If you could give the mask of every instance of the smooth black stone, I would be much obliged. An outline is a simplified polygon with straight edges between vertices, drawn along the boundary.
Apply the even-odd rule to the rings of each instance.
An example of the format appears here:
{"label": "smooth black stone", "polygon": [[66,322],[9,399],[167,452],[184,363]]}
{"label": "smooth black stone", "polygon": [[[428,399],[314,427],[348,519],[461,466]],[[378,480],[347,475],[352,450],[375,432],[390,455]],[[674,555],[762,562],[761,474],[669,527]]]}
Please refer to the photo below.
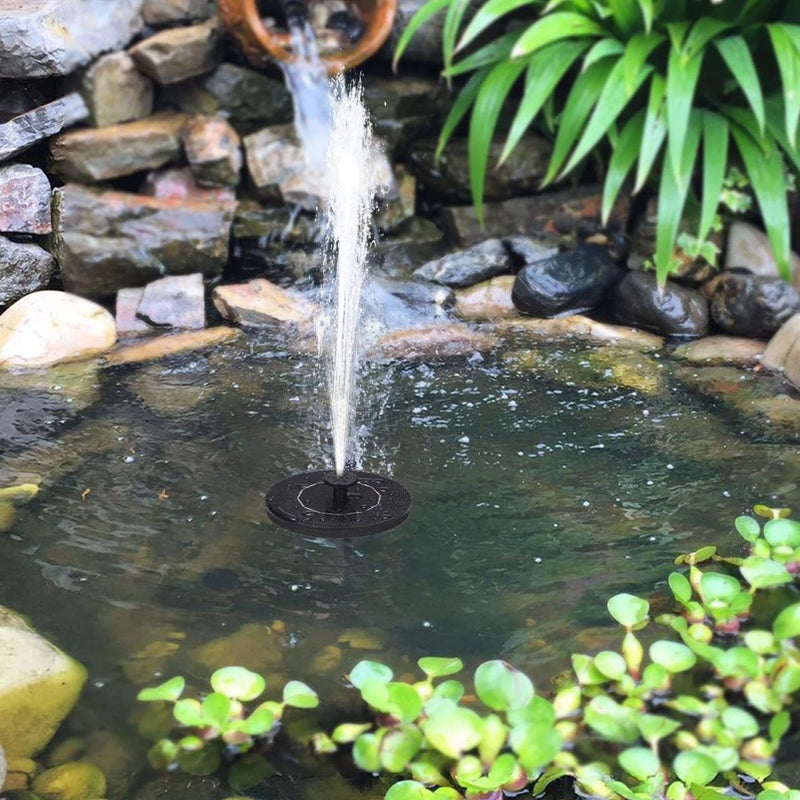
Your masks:
{"label": "smooth black stone", "polygon": [[512,290],[512,302],[521,313],[539,317],[551,317],[588,310],[598,305],[610,288],[620,280],[622,274],[617,264],[605,248],[597,245],[586,245],[563,252],[527,265],[518,274]]}
{"label": "smooth black stone", "polygon": [[653,272],[633,271],[627,274],[611,293],[609,300],[611,313],[614,319],[623,324],[651,331],[666,336],[693,338],[708,335],[710,325],[708,303],[704,296],[696,290],[667,281],[663,288],[659,288],[656,276]]}

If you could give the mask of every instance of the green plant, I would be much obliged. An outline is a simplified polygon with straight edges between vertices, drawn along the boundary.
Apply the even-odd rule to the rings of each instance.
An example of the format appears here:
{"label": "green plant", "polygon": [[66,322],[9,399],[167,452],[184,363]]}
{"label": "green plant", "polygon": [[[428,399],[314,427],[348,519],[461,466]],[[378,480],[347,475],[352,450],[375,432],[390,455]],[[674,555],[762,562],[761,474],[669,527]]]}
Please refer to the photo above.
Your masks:
{"label": "green plant", "polygon": [[[610,151],[605,171],[602,214],[605,221],[634,166],[633,192],[639,192],[649,180],[657,186],[659,196],[655,264],[662,283],[673,264],[673,252],[689,194],[697,191],[695,237],[705,243],[713,226],[727,170],[733,159],[730,143],[736,144],[738,160],[754,191],[781,273],[788,280],[790,250],[784,157],[800,170],[797,130],[800,119],[800,29],[797,4],[784,0],[549,0],[488,0],[468,19],[469,0],[429,0],[410,21],[396,48],[396,62],[418,29],[435,14],[446,10],[443,31],[444,76],[468,76],[441,131],[438,155],[470,109],[469,156],[473,197],[480,220],[491,145],[503,107],[510,101],[516,106],[499,162],[508,158],[537,119],[556,134],[545,186],[577,170],[589,154],[605,141]],[[525,13],[536,15],[532,21],[478,45],[490,28]]]}
{"label": "green plant", "polygon": [[268,777],[274,771],[264,756],[278,730],[286,707],[315,708],[319,702],[316,693],[303,682],[291,681],[285,685],[281,702],[266,700],[248,712],[244,704],[254,701],[263,694],[267,683],[263,677],[242,667],[232,666],[217,670],[210,678],[212,691],[200,699],[182,697],[185,687],[184,677],[175,677],[157,686],[143,689],[137,696],[140,701],[172,704],[173,728],[178,727],[173,735],[159,738],[149,751],[148,758],[154,768],[165,769],[176,766],[191,774],[207,775],[216,771],[226,759],[230,761],[229,780],[234,790],[244,790]]}

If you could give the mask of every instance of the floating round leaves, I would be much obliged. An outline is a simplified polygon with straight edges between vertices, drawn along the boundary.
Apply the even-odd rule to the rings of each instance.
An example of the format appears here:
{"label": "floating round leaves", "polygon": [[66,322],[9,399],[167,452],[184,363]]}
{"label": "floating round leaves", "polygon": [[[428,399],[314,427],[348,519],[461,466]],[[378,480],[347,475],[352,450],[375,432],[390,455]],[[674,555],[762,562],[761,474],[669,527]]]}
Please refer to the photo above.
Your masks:
{"label": "floating round leaves", "polygon": [[680,643],[666,640],[660,640],[653,643],[649,649],[649,654],[652,661],[664,667],[668,672],[673,673],[683,672],[693,667],[697,661],[695,654],[686,646]]}
{"label": "floating round leaves", "polygon": [[438,657],[424,657],[418,660],[418,665],[423,672],[430,678],[436,678],[449,676],[463,670],[463,663],[460,658]]}
{"label": "floating round leaves", "polygon": [[743,515],[736,518],[734,524],[737,531],[742,537],[746,541],[751,543],[758,539],[761,533],[761,529],[758,521],[751,517]]}
{"label": "floating round leaves", "polygon": [[607,604],[608,611],[617,622],[630,630],[642,625],[647,621],[649,612],[649,603],[644,599],[625,593],[621,593],[610,598]]}
{"label": "floating round leaves", "polygon": [[620,753],[618,759],[621,767],[629,774],[640,781],[644,781],[648,778],[656,774],[660,769],[660,761],[657,755],[650,749],[642,747],[633,747],[625,750]]}
{"label": "floating round leaves", "polygon": [[230,666],[218,670],[212,674],[210,681],[213,690],[233,699],[243,701],[250,701],[262,694],[266,686],[265,679],[260,675],[244,668],[239,666]]}
{"label": "floating round leaves", "polygon": [[613,680],[619,680],[627,671],[627,666],[623,657],[619,654],[613,651],[602,651],[595,656],[594,663],[598,670],[607,678]]}
{"label": "floating round leaves", "polygon": [[483,703],[490,708],[497,711],[504,711],[523,708],[528,705],[534,695],[534,686],[528,677],[508,663],[499,659],[482,663],[475,672],[475,686],[478,696]]}
{"label": "floating round leaves", "polygon": [[757,556],[751,556],[744,561],[740,568],[743,575],[753,589],[762,589],[784,584],[792,581],[792,576],[788,571],[785,566],[771,559]]}
{"label": "floating round leaves", "polygon": [[690,786],[705,786],[715,778],[719,771],[716,761],[704,753],[696,751],[685,751],[678,754],[673,763],[673,767],[680,780]]}
{"label": "floating round leaves", "polygon": [[378,662],[364,660],[359,662],[347,676],[351,684],[358,689],[361,689],[368,680],[373,680],[383,683],[387,683],[392,680],[393,672],[390,667]]}
{"label": "floating round leaves", "polygon": [[434,716],[422,722],[422,729],[425,736],[432,746],[450,758],[459,758],[466,752],[477,746],[482,737],[483,729],[481,718],[474,712],[469,709],[458,707],[454,703],[452,707],[442,709]]}
{"label": "floating round leaves", "polygon": [[800,636],[800,603],[796,603],[780,611],[773,624],[773,630],[775,638],[779,640],[794,638]]}
{"label": "floating round leaves", "polygon": [[319,705],[319,700],[318,696],[314,690],[304,683],[296,680],[292,680],[287,683],[283,690],[283,701],[286,705],[298,708],[308,709],[315,708]]}
{"label": "floating round leaves", "polygon": [[137,694],[137,700],[145,702],[156,702],[161,701],[174,702],[179,698],[185,687],[185,679],[179,675],[157,686],[143,689]]}

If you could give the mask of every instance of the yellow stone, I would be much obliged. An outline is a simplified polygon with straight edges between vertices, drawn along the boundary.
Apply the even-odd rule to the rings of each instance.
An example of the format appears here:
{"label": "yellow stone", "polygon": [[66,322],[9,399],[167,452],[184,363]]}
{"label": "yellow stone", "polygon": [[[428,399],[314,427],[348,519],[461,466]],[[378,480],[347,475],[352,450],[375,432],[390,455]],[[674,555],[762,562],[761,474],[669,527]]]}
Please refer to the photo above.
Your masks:
{"label": "yellow stone", "polygon": [[356,649],[377,650],[383,648],[383,640],[381,632],[375,628],[350,628],[344,630],[337,640],[341,643],[347,643],[351,648]]}
{"label": "yellow stone", "polygon": [[35,793],[48,800],[98,800],[106,794],[107,784],[105,776],[101,770],[92,764],[80,762],[70,762],[45,771],[35,778],[32,787]]}
{"label": "yellow stone", "polygon": [[37,496],[39,492],[39,488],[36,484],[30,483],[24,483],[16,486],[0,488],[0,502],[12,503],[14,505],[24,505]]}
{"label": "yellow stone", "polygon": [[311,668],[312,672],[320,674],[328,673],[333,671],[339,667],[342,661],[343,655],[341,648],[334,645],[328,645],[321,649],[312,660]]}
{"label": "yellow stone", "polygon": [[0,738],[8,758],[30,758],[44,748],[77,700],[87,676],[85,668],[38,634],[15,612],[0,606]]}
{"label": "yellow stone", "polygon": [[195,661],[210,670],[232,665],[242,666],[253,671],[263,673],[281,662],[283,655],[281,648],[280,637],[276,636],[268,626],[255,623],[247,623],[231,635],[214,640],[193,650],[192,655]]}
{"label": "yellow stone", "polygon": [[5,533],[10,530],[17,518],[17,512],[15,507],[9,502],[0,501],[0,533]]}

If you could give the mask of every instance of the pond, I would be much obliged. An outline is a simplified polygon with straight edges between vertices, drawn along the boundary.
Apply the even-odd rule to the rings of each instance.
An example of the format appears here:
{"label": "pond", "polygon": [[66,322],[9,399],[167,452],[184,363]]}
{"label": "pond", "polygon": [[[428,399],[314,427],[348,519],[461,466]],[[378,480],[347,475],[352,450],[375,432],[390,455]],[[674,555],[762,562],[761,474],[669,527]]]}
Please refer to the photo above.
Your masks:
{"label": "pond", "polygon": [[[302,679],[341,705],[356,706],[339,678],[363,657],[381,658],[401,673],[421,655],[461,655],[470,668],[486,658],[501,657],[526,670],[541,687],[568,665],[568,652],[600,648],[620,637],[604,610],[608,596],[630,590],[659,603],[674,556],[705,543],[740,549],[731,520],[757,502],[791,506],[800,480],[800,449],[691,393],[668,357],[551,344],[532,351],[511,344],[489,355],[449,361],[374,363],[363,376],[362,419],[363,468],[392,474],[409,487],[415,504],[408,522],[389,534],[349,541],[313,540],[282,532],[269,522],[263,509],[263,490],[282,476],[328,464],[327,412],[315,359],[292,355],[284,339],[264,332],[211,352],[107,370],[46,394],[29,387],[1,388],[4,403],[2,479],[11,481],[36,472],[44,477],[42,492],[0,541],[4,573],[0,601],[27,615],[41,631],[88,667],[90,676],[82,701],[53,744],[101,730],[91,754],[110,775],[110,797],[198,796],[223,799],[231,791],[216,780],[157,774],[148,769],[133,716],[138,688],[177,673],[202,687],[213,668],[236,662],[268,674],[274,688],[291,678]],[[329,776],[340,773],[290,747],[279,775],[251,794],[260,797],[356,796],[365,786]]]}

